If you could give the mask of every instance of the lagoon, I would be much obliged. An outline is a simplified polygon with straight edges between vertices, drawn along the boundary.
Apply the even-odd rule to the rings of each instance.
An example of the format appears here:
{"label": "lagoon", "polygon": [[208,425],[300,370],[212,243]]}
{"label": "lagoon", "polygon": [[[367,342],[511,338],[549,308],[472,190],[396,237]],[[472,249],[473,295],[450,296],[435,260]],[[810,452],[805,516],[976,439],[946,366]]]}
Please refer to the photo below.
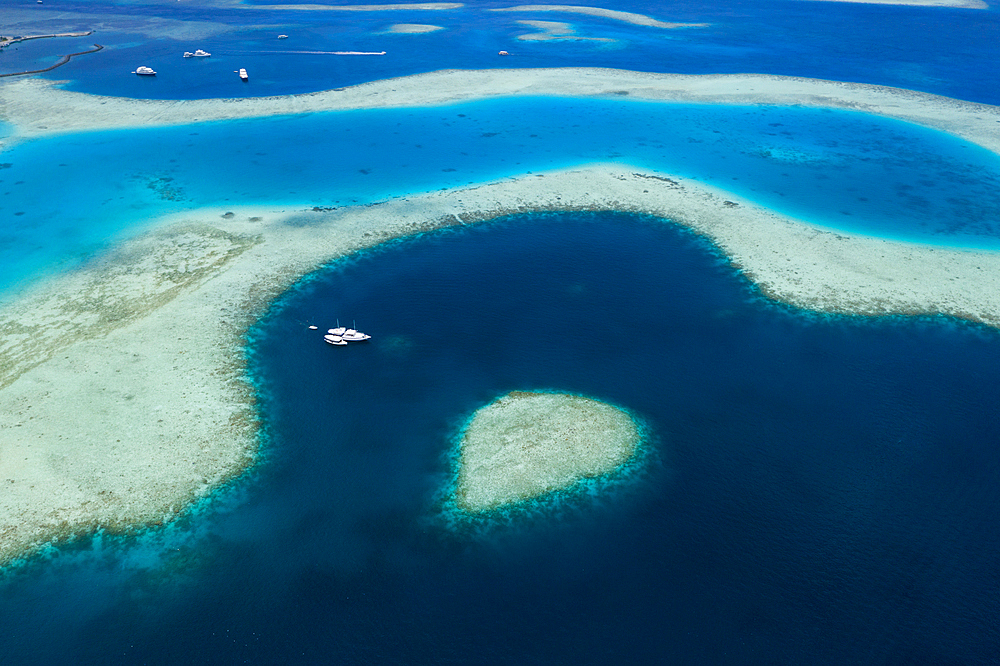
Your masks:
{"label": "lagoon", "polygon": [[0,170],[0,267],[0,289],[55,267],[75,264],[168,214],[208,206],[340,207],[598,161],[624,163],[694,178],[820,227],[895,239],[959,247],[1000,249],[1000,156],[939,131],[863,113],[829,109],[671,104],[636,101],[546,97],[501,99],[435,107],[332,112],[259,119],[243,119],[161,128],[91,132],[31,140],[4,152],[4,168]]}

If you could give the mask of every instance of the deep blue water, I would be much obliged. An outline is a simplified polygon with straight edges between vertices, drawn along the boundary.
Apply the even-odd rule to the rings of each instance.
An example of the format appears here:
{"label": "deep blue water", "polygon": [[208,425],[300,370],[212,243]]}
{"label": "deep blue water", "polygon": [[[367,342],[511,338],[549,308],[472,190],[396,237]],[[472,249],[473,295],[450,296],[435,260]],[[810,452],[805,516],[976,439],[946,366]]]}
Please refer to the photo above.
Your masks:
{"label": "deep blue water", "polygon": [[[444,11],[348,12],[237,9],[178,2],[117,4],[100,2],[61,0],[55,5],[17,7],[35,16],[39,28],[55,30],[98,28],[93,36],[75,41],[87,46],[95,41],[108,47],[99,54],[84,56],[44,76],[54,80],[69,80],[69,88],[99,94],[162,99],[277,95],[321,90],[395,76],[452,68],[599,66],[648,71],[688,73],[767,73],[889,85],[993,104],[1000,104],[1000,91],[989,73],[1000,68],[1000,15],[997,11],[767,0],[731,2],[660,2],[618,1],[600,6],[646,14],[664,21],[710,23],[710,27],[675,30],[651,28],[595,17],[556,13],[494,13],[485,10],[517,3],[470,2],[460,9]],[[51,65],[59,54],[83,49],[48,39],[40,45],[15,47],[0,55],[0,72],[31,68],[27,64]],[[535,31],[516,22],[523,19],[570,22],[580,36],[613,38],[611,43],[578,41],[522,42],[515,37]],[[446,30],[424,35],[388,35],[384,30],[396,22],[440,25]],[[284,53],[275,51],[335,51],[340,50],[387,51],[384,57],[347,57]],[[149,22],[159,17],[201,25],[204,36],[185,38],[177,26]],[[214,54],[206,61],[184,60],[181,54],[201,47]],[[160,72],[154,80],[128,74],[142,63]],[[243,66],[251,72],[250,84],[242,84],[232,71]],[[76,18],[65,13],[77,11],[93,16]],[[498,50],[509,50],[511,57],[498,58]],[[290,35],[288,40],[275,39],[280,32]]]}
{"label": "deep blue water", "polygon": [[693,177],[820,226],[906,240],[969,247],[1000,248],[1000,156],[940,132],[856,112],[802,108],[721,106],[554,98],[492,100],[430,108],[370,110],[196,124],[177,127],[84,133],[22,143],[0,156],[0,287],[8,287],[24,277],[76,262],[139,230],[160,215],[205,206],[249,205],[301,207],[351,205],[537,171],[595,162],[618,162]]}
{"label": "deep blue water", "polygon": [[[268,461],[214,508],[148,541],[124,546],[112,541],[34,563],[0,582],[0,650],[7,663],[438,663],[993,664],[1000,639],[995,620],[1000,609],[1000,457],[995,378],[1000,367],[998,334],[942,319],[854,319],[800,314],[763,301],[705,242],[671,225],[629,216],[566,214],[524,217],[395,243],[333,265],[289,293],[252,335],[250,358],[269,428]],[[655,456],[601,496],[577,496],[483,526],[452,525],[441,515],[438,492],[448,484],[453,435],[471,411],[508,390],[536,388],[578,392],[626,406],[649,422]],[[375,335],[371,344],[334,349],[305,324],[331,325],[338,316]]]}

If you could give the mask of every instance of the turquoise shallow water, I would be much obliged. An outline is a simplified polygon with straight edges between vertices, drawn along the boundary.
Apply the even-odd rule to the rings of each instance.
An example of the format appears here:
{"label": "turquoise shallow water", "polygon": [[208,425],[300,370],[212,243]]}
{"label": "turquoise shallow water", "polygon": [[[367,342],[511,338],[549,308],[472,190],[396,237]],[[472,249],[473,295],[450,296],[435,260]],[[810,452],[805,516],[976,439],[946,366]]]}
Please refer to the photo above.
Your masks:
{"label": "turquoise shallow water", "polygon": [[515,98],[428,108],[320,113],[302,116],[229,121],[164,128],[86,133],[24,143],[3,153],[0,191],[0,286],[8,286],[50,267],[74,262],[139,229],[157,215],[205,206],[342,206],[592,162],[617,162],[687,176],[730,191],[784,213],[829,228],[944,245],[1000,249],[1000,156],[937,131],[861,113],[804,108],[715,106],[555,98]]}

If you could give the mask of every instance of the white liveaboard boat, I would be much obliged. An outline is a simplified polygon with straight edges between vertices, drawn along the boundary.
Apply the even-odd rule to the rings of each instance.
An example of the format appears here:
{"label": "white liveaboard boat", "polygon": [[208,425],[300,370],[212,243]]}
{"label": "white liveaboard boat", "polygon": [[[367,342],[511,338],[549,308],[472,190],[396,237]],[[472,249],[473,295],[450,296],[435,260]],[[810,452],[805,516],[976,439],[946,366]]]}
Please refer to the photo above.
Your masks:
{"label": "white liveaboard boat", "polygon": [[342,337],[345,340],[349,342],[363,342],[371,339],[371,336],[363,333],[352,328],[345,331]]}
{"label": "white liveaboard boat", "polygon": [[144,66],[139,66],[133,73],[138,75],[147,76],[155,76],[156,72],[152,68]]}
{"label": "white liveaboard boat", "polygon": [[195,57],[210,57],[211,55],[210,53],[205,51],[201,49],[198,49],[194,52],[185,52],[182,56],[186,58]]}
{"label": "white liveaboard boat", "polygon": [[248,81],[248,74],[246,69],[244,68],[240,68],[238,72],[240,78],[244,81]]}

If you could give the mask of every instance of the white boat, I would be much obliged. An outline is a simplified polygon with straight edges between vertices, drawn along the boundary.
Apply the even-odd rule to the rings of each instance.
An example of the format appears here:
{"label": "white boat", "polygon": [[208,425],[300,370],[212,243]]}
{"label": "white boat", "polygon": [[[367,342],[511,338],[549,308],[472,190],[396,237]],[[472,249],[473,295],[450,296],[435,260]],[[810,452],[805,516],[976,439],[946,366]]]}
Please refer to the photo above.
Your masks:
{"label": "white boat", "polygon": [[240,68],[238,72],[240,78],[244,81],[248,81],[248,74],[245,68]]}
{"label": "white boat", "polygon": [[354,328],[347,328],[339,325],[339,320],[337,320],[337,327],[329,329],[326,337],[336,337],[343,340],[345,345],[348,342],[362,342],[371,339],[371,336],[358,331]]}
{"label": "white boat", "polygon": [[360,342],[370,340],[371,336],[363,333],[354,329],[347,329],[342,337],[345,340],[349,342]]}
{"label": "white boat", "polygon": [[210,57],[211,54],[198,48],[195,52],[185,52],[183,57],[187,58],[194,57]]}
{"label": "white boat", "polygon": [[139,66],[133,73],[138,75],[149,76],[155,76],[156,72],[152,68],[144,66]]}
{"label": "white boat", "polygon": [[371,336],[358,331],[354,328],[350,328],[345,330],[341,337],[348,342],[360,342],[370,340]]}
{"label": "white boat", "polygon": [[276,38],[281,39],[287,39],[288,37],[287,35],[281,34]]}
{"label": "white boat", "polygon": [[324,336],[324,341],[329,344],[339,346],[343,346],[349,344],[344,340],[339,336],[332,335],[328,334]]}

